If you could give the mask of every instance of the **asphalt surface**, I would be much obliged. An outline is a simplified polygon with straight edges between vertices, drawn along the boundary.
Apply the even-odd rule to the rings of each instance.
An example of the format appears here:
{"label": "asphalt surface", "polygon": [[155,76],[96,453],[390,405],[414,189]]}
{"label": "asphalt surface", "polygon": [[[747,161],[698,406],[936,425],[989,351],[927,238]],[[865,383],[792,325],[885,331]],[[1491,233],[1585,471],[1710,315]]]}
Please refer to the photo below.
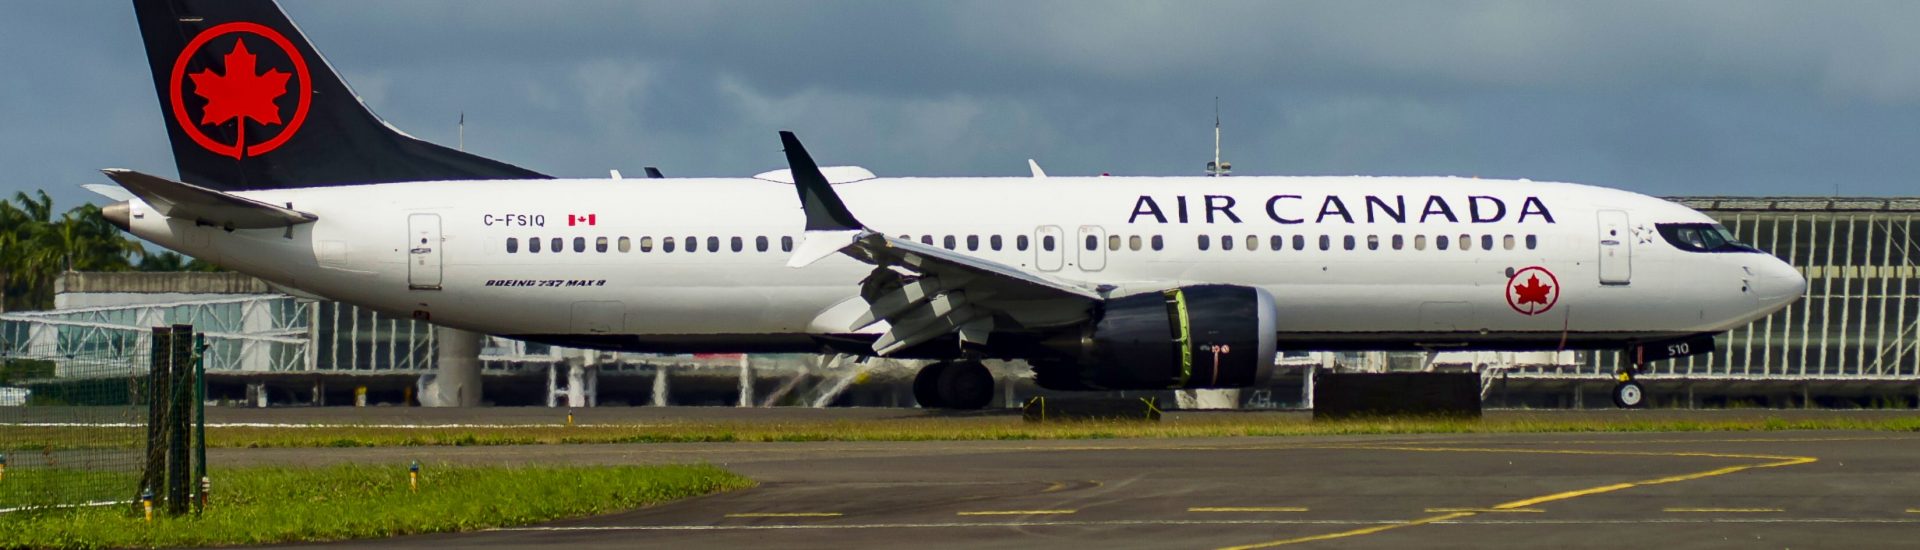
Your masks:
{"label": "asphalt surface", "polygon": [[212,461],[229,465],[423,461],[612,464],[710,462],[759,480],[760,487],[618,514],[513,529],[350,542],[336,546],[394,548],[643,547],[918,548],[1150,547],[1205,548],[1297,544],[1308,547],[1399,548],[1573,547],[1764,548],[1888,547],[1915,544],[1920,525],[1920,433],[1818,432],[1642,434],[1550,434],[1005,442],[836,442],[327,449],[216,449]]}

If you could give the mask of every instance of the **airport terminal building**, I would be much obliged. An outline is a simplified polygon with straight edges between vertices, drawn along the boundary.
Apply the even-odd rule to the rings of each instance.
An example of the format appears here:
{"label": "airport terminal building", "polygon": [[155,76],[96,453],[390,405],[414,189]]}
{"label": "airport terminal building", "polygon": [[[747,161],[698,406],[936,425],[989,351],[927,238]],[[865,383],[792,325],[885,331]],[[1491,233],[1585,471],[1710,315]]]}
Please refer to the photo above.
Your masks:
{"label": "airport terminal building", "polygon": [[[1920,214],[1920,198],[1686,197],[1672,199],[1715,217],[1742,240],[1798,266],[1810,283],[1805,297],[1788,308],[1717,339],[1715,353],[1654,363],[1643,378],[1654,406],[1920,406],[1920,267],[1916,267],[1915,215]],[[263,283],[237,274],[68,274],[60,283],[56,311],[0,313],[0,357],[53,359],[83,351],[135,347],[150,326],[192,323],[208,336],[207,367],[213,383],[254,403],[351,403],[360,391],[371,391],[375,402],[415,402],[415,391],[435,376],[439,347],[434,328],[414,319],[392,317],[349,305],[303,300],[270,291]],[[486,381],[484,403],[545,404],[911,405],[912,362],[856,361],[843,357],[783,356],[664,356],[604,353],[486,338],[478,354]],[[1443,353],[1429,364],[1421,354],[1333,353],[1283,357],[1287,372],[1274,386],[1241,393],[1242,406],[1299,406],[1307,374],[1316,370],[1474,369],[1484,374],[1483,397],[1490,406],[1601,407],[1623,357],[1613,351],[1551,354]],[[996,365],[1004,390],[998,402],[1015,404],[1038,389],[1020,378],[1026,370],[1017,365]]]}

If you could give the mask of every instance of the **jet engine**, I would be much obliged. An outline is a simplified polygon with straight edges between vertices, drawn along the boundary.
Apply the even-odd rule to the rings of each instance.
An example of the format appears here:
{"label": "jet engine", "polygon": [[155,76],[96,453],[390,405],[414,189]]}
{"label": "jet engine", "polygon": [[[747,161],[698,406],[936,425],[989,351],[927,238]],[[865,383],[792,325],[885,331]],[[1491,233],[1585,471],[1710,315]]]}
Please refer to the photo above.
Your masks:
{"label": "jet engine", "polygon": [[1100,304],[1092,321],[1082,325],[1078,331],[1051,339],[1047,346],[1065,355],[1052,360],[1035,361],[1036,382],[1044,388],[1060,390],[1125,390],[1248,387],[1271,377],[1275,357],[1276,309],[1273,297],[1263,289],[1231,285],[1199,285],[1113,298]]}

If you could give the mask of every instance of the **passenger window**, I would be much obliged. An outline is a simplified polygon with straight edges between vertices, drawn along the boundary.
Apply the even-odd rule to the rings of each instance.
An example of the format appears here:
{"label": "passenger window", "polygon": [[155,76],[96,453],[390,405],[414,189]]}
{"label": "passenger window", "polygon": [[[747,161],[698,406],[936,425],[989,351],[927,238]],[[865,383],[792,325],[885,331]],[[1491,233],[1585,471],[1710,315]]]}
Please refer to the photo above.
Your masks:
{"label": "passenger window", "polygon": [[550,239],[550,252],[556,253],[564,251],[564,242],[563,238],[555,237]]}
{"label": "passenger window", "polygon": [[1285,240],[1282,236],[1275,235],[1270,237],[1269,242],[1269,247],[1271,250],[1278,251],[1284,250]]}
{"label": "passenger window", "polygon": [[1506,250],[1513,250],[1516,245],[1516,240],[1514,236],[1510,234],[1503,236],[1503,248]]}
{"label": "passenger window", "polygon": [[1459,239],[1459,249],[1463,251],[1471,250],[1473,241],[1470,235],[1466,235],[1462,234]]}
{"label": "passenger window", "polygon": [[689,236],[685,238],[683,251],[691,253],[693,252],[697,252],[699,247],[699,241],[697,237]]}
{"label": "passenger window", "polygon": [[719,238],[715,236],[711,236],[706,239],[707,250],[710,252],[721,252]]}
{"label": "passenger window", "polygon": [[662,246],[661,251],[669,253],[675,251],[675,241],[673,237],[664,237],[662,241]]}
{"label": "passenger window", "polygon": [[920,240],[922,244],[928,245],[930,246],[934,244],[933,236],[929,235],[923,235]]}
{"label": "passenger window", "polygon": [[783,252],[791,252],[793,248],[793,239],[789,236],[783,236],[781,239],[781,247]]}
{"label": "passenger window", "polygon": [[1119,235],[1110,235],[1108,238],[1108,249],[1111,251],[1116,251],[1120,249],[1121,239]]}
{"label": "passenger window", "polygon": [[542,240],[536,237],[528,239],[528,253],[537,253],[541,252],[541,244]]}
{"label": "passenger window", "polygon": [[735,236],[730,238],[730,243],[732,251],[737,253],[744,251],[744,242],[743,237]]}
{"label": "passenger window", "polygon": [[992,251],[1000,251],[1003,246],[1003,240],[1001,235],[991,235],[989,238],[989,245]]}
{"label": "passenger window", "polygon": [[1490,234],[1481,236],[1481,249],[1486,250],[1494,250],[1494,237]]}
{"label": "passenger window", "polygon": [[967,251],[977,251],[979,247],[979,239],[977,235],[968,235],[966,239]]}
{"label": "passenger window", "polygon": [[1089,251],[1093,251],[1098,249],[1099,242],[1097,237],[1093,235],[1087,235],[1085,239],[1085,249]]}
{"label": "passenger window", "polygon": [[1356,238],[1352,235],[1343,236],[1343,248],[1350,251],[1356,249]]}
{"label": "passenger window", "polygon": [[766,236],[755,236],[755,247],[758,252],[766,252],[769,246],[769,242]]}
{"label": "passenger window", "polygon": [[1234,247],[1234,239],[1228,235],[1224,235],[1220,237],[1221,249],[1224,250],[1232,250]]}
{"label": "passenger window", "polygon": [[631,252],[631,240],[625,236],[617,238],[617,247],[620,253],[627,253]]}
{"label": "passenger window", "polygon": [[1210,238],[1205,235],[1199,235],[1197,238],[1197,245],[1199,250],[1205,251],[1210,249]]}
{"label": "passenger window", "polygon": [[1379,235],[1368,235],[1367,240],[1367,250],[1378,250],[1380,243]]}
{"label": "passenger window", "polygon": [[951,250],[956,250],[956,238],[952,235],[948,235],[944,237],[943,242],[944,248]]}
{"label": "passenger window", "polygon": [[517,253],[518,249],[518,238],[509,237],[506,241],[506,251],[509,253]]}
{"label": "passenger window", "polygon": [[1321,235],[1319,238],[1319,248],[1323,251],[1331,250],[1331,237],[1326,235]]}
{"label": "passenger window", "polygon": [[1438,250],[1447,250],[1449,247],[1449,237],[1445,235],[1441,235],[1435,237],[1435,248]]}
{"label": "passenger window", "polygon": [[1395,250],[1402,250],[1404,247],[1404,236],[1395,234],[1391,238],[1391,247]]}
{"label": "passenger window", "polygon": [[1044,250],[1049,251],[1054,251],[1056,248],[1056,238],[1052,235],[1048,235],[1043,237],[1041,244]]}
{"label": "passenger window", "polygon": [[1525,243],[1526,249],[1531,250],[1535,249],[1537,244],[1537,239],[1535,235],[1527,235],[1525,238]]}
{"label": "passenger window", "polygon": [[1259,239],[1257,236],[1250,235],[1246,237],[1246,244],[1245,249],[1249,251],[1255,251],[1258,249]]}
{"label": "passenger window", "polygon": [[1128,243],[1130,251],[1140,251],[1143,245],[1141,237],[1137,235],[1128,236]]}
{"label": "passenger window", "polygon": [[1303,235],[1296,235],[1292,237],[1293,249],[1296,250],[1303,251],[1307,249],[1306,240]]}
{"label": "passenger window", "polygon": [[595,250],[599,253],[604,253],[608,251],[609,247],[609,238],[602,236],[600,237],[596,237],[595,244]]}
{"label": "passenger window", "polygon": [[1016,237],[1016,249],[1019,251],[1024,251],[1028,249],[1029,245],[1029,238],[1025,235],[1020,235]]}
{"label": "passenger window", "polygon": [[654,242],[652,236],[643,236],[640,240],[640,250],[644,253],[651,252],[654,248],[653,244]]}
{"label": "passenger window", "polygon": [[1424,235],[1416,235],[1413,241],[1415,250],[1425,250],[1427,245],[1427,237]]}
{"label": "passenger window", "polygon": [[1162,236],[1156,235],[1151,237],[1151,248],[1156,251],[1163,250],[1163,240]]}
{"label": "passenger window", "polygon": [[586,239],[583,237],[575,237],[573,240],[573,248],[576,253],[582,253],[586,251]]}

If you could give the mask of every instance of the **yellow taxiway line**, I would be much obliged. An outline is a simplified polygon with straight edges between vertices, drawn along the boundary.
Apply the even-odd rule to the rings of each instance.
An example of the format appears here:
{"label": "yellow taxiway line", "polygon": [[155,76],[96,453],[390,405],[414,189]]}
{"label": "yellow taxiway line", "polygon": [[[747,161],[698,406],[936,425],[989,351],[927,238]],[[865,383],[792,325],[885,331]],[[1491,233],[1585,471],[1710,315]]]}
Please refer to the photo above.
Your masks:
{"label": "yellow taxiway line", "polygon": [[1306,512],[1310,510],[1305,507],[1190,507],[1186,511],[1200,513],[1254,513],[1277,512]]}
{"label": "yellow taxiway line", "polygon": [[1774,508],[1725,508],[1697,507],[1695,508],[1664,508],[1663,511],[1669,513],[1777,513],[1784,512],[1784,509]]}
{"label": "yellow taxiway line", "polygon": [[[1558,449],[1536,449],[1341,445],[1324,448],[1427,452],[1542,454],[1606,456],[1693,457],[1731,459],[1763,460],[1767,461],[1671,476],[1605,485],[1551,494],[1494,505],[1491,509],[1502,511],[1525,509],[1540,504],[1646,486],[1674,483],[1730,474],[1753,469],[1790,466],[1817,462],[1816,457],[1689,452],[1607,451]],[[1222,550],[1246,550],[1368,535],[1391,530],[1459,519],[1478,515],[1479,511],[1459,511],[1394,523],[1338,532],[1229,547]]]}
{"label": "yellow taxiway line", "polygon": [[966,511],[958,512],[957,515],[962,516],[994,516],[1017,515],[1061,515],[1074,514],[1078,510],[997,510],[993,511]]}

